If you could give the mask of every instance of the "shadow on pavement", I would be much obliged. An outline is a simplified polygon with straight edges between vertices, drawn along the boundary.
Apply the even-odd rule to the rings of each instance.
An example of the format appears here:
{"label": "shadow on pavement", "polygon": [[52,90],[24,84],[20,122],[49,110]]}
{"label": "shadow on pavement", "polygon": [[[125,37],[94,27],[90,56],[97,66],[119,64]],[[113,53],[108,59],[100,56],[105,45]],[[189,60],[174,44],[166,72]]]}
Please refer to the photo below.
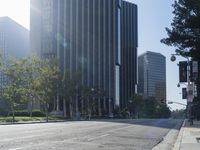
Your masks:
{"label": "shadow on pavement", "polygon": [[184,127],[193,128],[200,128],[200,121],[196,121],[196,120],[193,121],[193,125],[190,124],[189,120],[186,120]]}
{"label": "shadow on pavement", "polygon": [[[183,119],[110,119],[104,120],[105,119],[101,120],[90,120],[92,121],[101,122],[105,122],[120,123],[129,124],[138,125],[149,126],[162,128],[166,128],[170,129],[173,128],[179,130],[183,122]],[[179,126],[176,125],[179,124]]]}

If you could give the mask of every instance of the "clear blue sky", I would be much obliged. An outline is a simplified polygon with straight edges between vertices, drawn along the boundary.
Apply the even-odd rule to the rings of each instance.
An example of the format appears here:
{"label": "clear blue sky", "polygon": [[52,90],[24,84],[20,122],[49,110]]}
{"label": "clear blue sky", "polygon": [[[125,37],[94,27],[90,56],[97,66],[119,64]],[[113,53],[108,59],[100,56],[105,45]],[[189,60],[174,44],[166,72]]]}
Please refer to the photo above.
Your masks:
{"label": "clear blue sky", "polygon": [[[182,103],[186,103],[186,100],[182,100],[181,97],[181,88],[177,88],[178,80],[178,67],[175,62],[170,62],[170,58],[172,53],[174,53],[175,48],[166,46],[164,44],[160,43],[160,39],[167,37],[166,30],[165,32],[165,27],[170,27],[173,18],[173,14],[172,13],[173,9],[172,5],[174,2],[174,0],[127,0],[134,3],[138,5],[138,34],[139,42],[138,53],[140,54],[146,51],[151,51],[158,52],[166,56],[167,74],[167,100],[175,101],[178,102]],[[185,107],[179,105],[173,104],[174,105],[169,105],[171,108],[176,109],[184,108]]]}
{"label": "clear blue sky", "polygon": [[[138,5],[138,23],[139,29],[138,33],[139,39],[139,44],[138,53],[140,54],[146,51],[152,51],[159,52],[166,56],[167,70],[167,100],[178,101],[176,102],[186,103],[186,101],[181,99],[181,95],[178,93],[181,93],[181,88],[177,88],[178,78],[178,67],[175,63],[170,62],[170,55],[174,52],[174,48],[166,46],[160,43],[160,39],[167,36],[166,34],[165,27],[170,27],[171,22],[173,17],[172,13],[173,9],[171,6],[174,2],[174,0],[127,0],[133,2]],[[20,24],[24,26],[29,29],[30,13],[30,0],[0,0],[0,16],[9,16]],[[182,106],[173,104],[175,105],[170,105],[173,109],[182,108]]]}

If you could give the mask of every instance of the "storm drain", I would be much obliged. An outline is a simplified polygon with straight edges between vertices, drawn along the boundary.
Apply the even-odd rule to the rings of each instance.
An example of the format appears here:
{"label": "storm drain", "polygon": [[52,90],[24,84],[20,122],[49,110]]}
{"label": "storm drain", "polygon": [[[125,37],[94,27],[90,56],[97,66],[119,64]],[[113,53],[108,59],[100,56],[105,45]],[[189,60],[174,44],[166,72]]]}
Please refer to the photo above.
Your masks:
{"label": "storm drain", "polygon": [[198,137],[197,139],[196,137],[197,142],[200,143],[200,137]]}

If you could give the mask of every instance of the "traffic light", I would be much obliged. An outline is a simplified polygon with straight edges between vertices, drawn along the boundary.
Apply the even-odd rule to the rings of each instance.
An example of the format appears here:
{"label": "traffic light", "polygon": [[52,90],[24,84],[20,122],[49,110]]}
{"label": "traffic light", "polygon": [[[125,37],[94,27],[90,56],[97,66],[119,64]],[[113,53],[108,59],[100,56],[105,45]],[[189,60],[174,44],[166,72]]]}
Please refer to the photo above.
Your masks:
{"label": "traffic light", "polygon": [[187,88],[182,88],[182,99],[187,99]]}
{"label": "traffic light", "polygon": [[180,62],[179,63],[179,80],[180,84],[182,82],[187,82],[187,61],[182,61]]}

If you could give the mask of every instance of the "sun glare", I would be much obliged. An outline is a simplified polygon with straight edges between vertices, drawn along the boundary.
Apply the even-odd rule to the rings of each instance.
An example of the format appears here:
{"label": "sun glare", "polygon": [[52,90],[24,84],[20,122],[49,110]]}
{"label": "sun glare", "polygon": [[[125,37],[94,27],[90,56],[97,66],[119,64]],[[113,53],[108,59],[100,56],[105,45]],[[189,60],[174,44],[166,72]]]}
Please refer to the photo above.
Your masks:
{"label": "sun glare", "polygon": [[11,18],[23,26],[29,29],[30,11],[30,0],[0,0],[0,17],[5,16],[7,16]]}

